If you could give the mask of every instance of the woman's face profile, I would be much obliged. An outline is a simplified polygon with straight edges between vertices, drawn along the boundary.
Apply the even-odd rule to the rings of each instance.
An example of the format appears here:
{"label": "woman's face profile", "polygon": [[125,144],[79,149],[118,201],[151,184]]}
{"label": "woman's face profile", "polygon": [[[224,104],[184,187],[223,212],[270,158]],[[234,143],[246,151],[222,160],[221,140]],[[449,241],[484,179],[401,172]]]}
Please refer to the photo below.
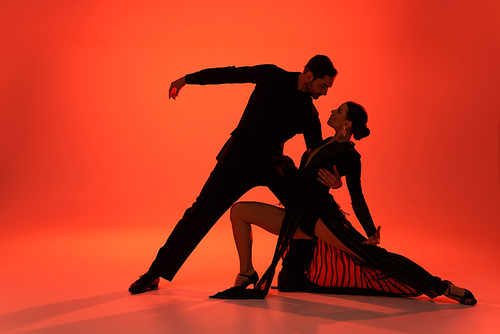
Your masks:
{"label": "woman's face profile", "polygon": [[340,129],[347,121],[347,116],[348,108],[347,103],[344,103],[336,109],[331,111],[331,115],[327,123],[331,127],[336,129]]}

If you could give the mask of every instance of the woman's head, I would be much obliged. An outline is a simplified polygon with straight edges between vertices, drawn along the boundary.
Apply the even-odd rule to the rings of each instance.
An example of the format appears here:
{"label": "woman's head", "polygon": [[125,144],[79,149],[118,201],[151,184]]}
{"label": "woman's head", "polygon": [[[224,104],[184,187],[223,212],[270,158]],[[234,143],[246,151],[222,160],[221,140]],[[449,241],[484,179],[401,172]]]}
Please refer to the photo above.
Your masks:
{"label": "woman's head", "polygon": [[359,140],[366,137],[370,134],[370,130],[366,126],[368,118],[366,111],[362,106],[354,102],[350,101],[346,103],[348,108],[347,113],[347,119],[352,122],[352,127],[351,132],[356,140]]}
{"label": "woman's head", "polygon": [[360,105],[354,102],[349,101],[344,103],[337,109],[332,111],[332,114],[327,123],[338,131],[348,131],[353,135],[356,140],[359,140],[366,137],[370,134],[370,130],[366,127],[367,121],[367,114],[364,108]]}

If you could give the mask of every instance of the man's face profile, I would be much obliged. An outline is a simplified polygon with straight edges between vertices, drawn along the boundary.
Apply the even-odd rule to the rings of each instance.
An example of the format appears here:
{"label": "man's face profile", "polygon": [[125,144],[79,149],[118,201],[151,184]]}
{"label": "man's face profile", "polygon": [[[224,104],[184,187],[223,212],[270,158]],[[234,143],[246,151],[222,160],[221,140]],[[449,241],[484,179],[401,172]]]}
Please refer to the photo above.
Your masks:
{"label": "man's face profile", "polygon": [[333,77],[327,75],[322,78],[318,78],[313,80],[313,81],[306,83],[306,91],[310,94],[313,99],[317,99],[321,96],[327,94],[328,89],[332,86],[334,79]]}

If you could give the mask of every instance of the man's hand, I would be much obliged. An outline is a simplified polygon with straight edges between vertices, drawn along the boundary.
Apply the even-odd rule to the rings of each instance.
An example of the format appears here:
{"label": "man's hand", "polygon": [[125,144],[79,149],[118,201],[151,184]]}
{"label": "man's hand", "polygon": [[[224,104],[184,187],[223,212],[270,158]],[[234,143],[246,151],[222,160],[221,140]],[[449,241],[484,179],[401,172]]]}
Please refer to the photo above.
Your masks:
{"label": "man's hand", "polygon": [[326,186],[330,188],[336,189],[342,186],[342,183],[340,175],[337,169],[334,165],[333,170],[334,174],[325,169],[319,169],[318,176],[318,181],[319,181]]}
{"label": "man's hand", "polygon": [[175,100],[178,95],[181,88],[185,85],[186,85],[185,77],[182,77],[171,83],[171,85],[169,91],[169,99],[172,98]]}
{"label": "man's hand", "polygon": [[380,244],[380,231],[381,227],[379,226],[376,231],[374,235],[373,235],[363,242],[363,244],[376,245]]}

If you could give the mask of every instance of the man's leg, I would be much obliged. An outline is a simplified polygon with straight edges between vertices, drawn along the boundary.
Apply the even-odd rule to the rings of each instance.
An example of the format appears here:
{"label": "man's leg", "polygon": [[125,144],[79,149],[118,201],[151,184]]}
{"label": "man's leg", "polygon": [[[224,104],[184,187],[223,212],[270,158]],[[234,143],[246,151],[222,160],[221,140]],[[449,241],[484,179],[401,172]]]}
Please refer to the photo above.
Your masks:
{"label": "man's leg", "polygon": [[[222,215],[246,192],[255,185],[251,180],[237,176],[217,165],[209,177],[196,201],[191,208],[187,209],[182,218],[177,224],[163,247],[159,250],[156,258],[150,268],[146,278],[143,279],[146,285],[150,282],[154,283],[153,279],[161,277],[171,281],[177,272],[195,248]],[[132,285],[130,291],[135,293],[146,291],[140,283],[141,278]]]}
{"label": "man's leg", "polygon": [[207,181],[193,206],[187,210],[172,232],[165,244],[159,251],[157,256],[150,269],[151,272],[161,277],[171,281],[179,269],[195,248],[222,215],[246,192],[253,187],[249,180],[238,177],[217,165]]}

